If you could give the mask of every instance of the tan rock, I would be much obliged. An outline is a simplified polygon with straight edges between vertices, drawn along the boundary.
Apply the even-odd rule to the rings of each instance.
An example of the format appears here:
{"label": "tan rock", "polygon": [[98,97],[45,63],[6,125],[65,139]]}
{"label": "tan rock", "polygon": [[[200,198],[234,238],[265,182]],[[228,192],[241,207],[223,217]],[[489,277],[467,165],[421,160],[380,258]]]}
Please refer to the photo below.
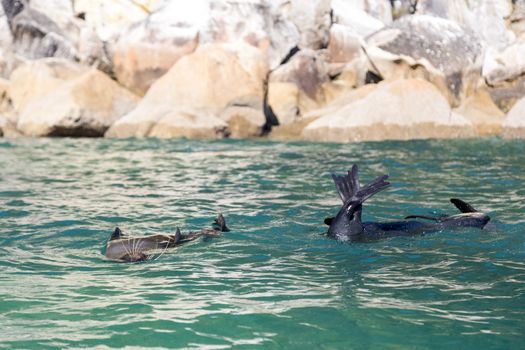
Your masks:
{"label": "tan rock", "polygon": [[310,110],[316,109],[325,104],[326,100],[323,89],[323,84],[329,82],[329,77],[327,67],[325,63],[317,53],[311,50],[303,50],[298,53],[287,63],[281,66],[270,74],[268,89],[268,103],[272,108],[278,119],[280,124],[284,125],[295,121]]}
{"label": "tan rock", "polygon": [[123,88],[103,73],[95,69],[91,69],[75,79],[70,80],[57,86],[46,94],[41,94],[28,101],[21,111],[17,126],[20,131],[29,136],[102,136],[111,124],[134,107],[139,98]]}
{"label": "tan rock", "polygon": [[177,111],[173,111],[163,116],[152,128],[148,136],[163,138],[179,138],[177,137],[212,139],[228,136],[227,124],[222,120],[212,115],[207,115],[206,112],[197,113]]}
{"label": "tan rock", "polygon": [[446,100],[436,87],[420,78],[380,83],[377,88],[362,99],[358,100],[324,116],[309,124],[303,131],[303,137],[308,140],[336,142],[351,142],[356,141],[396,139],[400,140],[434,138],[473,137],[475,133],[473,126],[467,119],[452,112]]}
{"label": "tan rock", "polygon": [[267,137],[272,140],[283,141],[287,141],[300,140],[304,139],[302,134],[307,125],[308,125],[320,117],[317,116],[304,116],[304,117],[292,123],[284,125],[280,125],[272,127],[272,131]]}
{"label": "tan rock", "polygon": [[222,110],[226,108],[230,102],[242,98],[257,98],[262,101],[263,91],[263,80],[266,74],[266,65],[257,49],[245,44],[232,45],[211,44],[202,46],[195,52],[182,58],[161,78],[154,83],[143,99],[135,109],[119,120],[108,130],[106,136],[115,137],[148,136],[154,125],[162,119],[167,113],[175,111],[189,111],[193,113],[219,116]]}
{"label": "tan rock", "polygon": [[228,126],[229,136],[233,138],[243,138],[258,137],[265,133],[263,129],[266,121],[262,108],[255,108],[248,106],[237,106],[233,105],[228,107],[221,112],[220,119],[226,122]]}
{"label": "tan rock", "polygon": [[16,111],[20,113],[30,101],[48,93],[60,85],[68,81],[77,78],[89,69],[78,64],[65,59],[55,58],[46,58],[33,61],[28,61],[13,71],[10,77],[9,95]]}
{"label": "tan rock", "polygon": [[503,133],[502,133],[505,138],[525,138],[525,97],[522,97],[514,106],[509,112],[506,117],[502,124],[503,128]]}
{"label": "tan rock", "polygon": [[463,101],[460,107],[453,110],[455,112],[463,116],[471,122],[480,136],[497,135],[501,135],[501,125],[506,115],[495,105],[487,91],[483,90],[478,90],[474,95],[470,96]]}

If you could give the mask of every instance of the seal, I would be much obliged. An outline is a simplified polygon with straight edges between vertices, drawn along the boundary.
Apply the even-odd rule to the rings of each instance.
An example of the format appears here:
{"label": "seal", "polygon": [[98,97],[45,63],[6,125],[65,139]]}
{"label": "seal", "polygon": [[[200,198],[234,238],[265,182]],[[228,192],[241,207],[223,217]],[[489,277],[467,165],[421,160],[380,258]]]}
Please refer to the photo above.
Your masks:
{"label": "seal", "polygon": [[109,259],[122,262],[136,262],[149,260],[158,255],[163,253],[166,249],[174,247],[196,239],[200,237],[217,237],[223,232],[228,232],[229,228],[226,226],[226,222],[222,214],[219,214],[213,225],[213,229],[203,229],[199,231],[182,234],[178,227],[174,235],[161,234],[139,237],[133,237],[125,236],[119,227],[115,228],[108,241],[106,247],[105,256]]}
{"label": "seal", "polygon": [[361,187],[359,182],[358,167],[354,164],[348,174],[342,176],[332,175],[335,185],[343,204],[335,218],[326,218],[325,222],[329,227],[327,235],[341,241],[371,241],[394,236],[408,236],[439,231],[445,229],[461,227],[471,227],[483,229],[490,220],[489,216],[476,210],[468,203],[456,198],[450,200],[461,212],[461,214],[436,216],[408,215],[403,221],[383,222],[361,222],[363,203],[369,198],[389,186],[388,175],[381,175],[366,185]]}

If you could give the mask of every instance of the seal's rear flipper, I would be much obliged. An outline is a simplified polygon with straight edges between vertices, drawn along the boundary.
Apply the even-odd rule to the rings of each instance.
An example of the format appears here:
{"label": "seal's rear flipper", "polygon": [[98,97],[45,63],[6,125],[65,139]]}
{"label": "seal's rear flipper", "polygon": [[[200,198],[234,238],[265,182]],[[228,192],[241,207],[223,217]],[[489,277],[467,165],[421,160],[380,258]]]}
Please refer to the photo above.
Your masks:
{"label": "seal's rear flipper", "polygon": [[121,239],[123,235],[123,234],[119,227],[116,227],[111,235],[109,241],[114,240]]}
{"label": "seal's rear flipper", "polygon": [[390,182],[385,181],[388,177],[388,175],[384,175],[377,178],[357,191],[350,200],[345,203],[343,207],[347,207],[346,208],[348,215],[352,215],[356,212],[359,212],[362,204],[369,198],[381,191],[390,185]]}
{"label": "seal's rear flipper", "polygon": [[459,199],[455,198],[451,198],[450,201],[452,203],[463,213],[468,213],[479,212],[475,209],[469,204]]}
{"label": "seal's rear flipper", "polygon": [[226,222],[224,216],[221,214],[223,213],[219,213],[217,218],[215,220],[213,225],[215,229],[216,229],[222,232],[228,232],[230,231],[228,227],[226,226]]}
{"label": "seal's rear flipper", "polygon": [[350,170],[347,175],[340,176],[332,174],[332,177],[339,195],[344,204],[351,198],[355,195],[360,188],[359,182],[358,167],[355,163]]}
{"label": "seal's rear flipper", "polygon": [[179,227],[177,227],[176,232],[174,239],[174,244],[176,244],[180,242],[182,238],[182,235],[180,230]]}

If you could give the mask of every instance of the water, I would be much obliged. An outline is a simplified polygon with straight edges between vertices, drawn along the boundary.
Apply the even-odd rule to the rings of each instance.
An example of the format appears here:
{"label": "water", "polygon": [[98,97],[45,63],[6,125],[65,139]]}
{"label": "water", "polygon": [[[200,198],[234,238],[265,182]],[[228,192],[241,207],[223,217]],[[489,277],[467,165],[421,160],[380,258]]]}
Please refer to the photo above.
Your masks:
{"label": "water", "polygon": [[[389,142],[342,145],[238,141],[21,139],[0,141],[0,348],[148,347],[153,348],[254,348],[397,349],[402,348],[521,349],[525,348],[525,142],[500,140]],[[360,163],[362,182],[388,171],[394,186],[371,199],[364,209],[365,217],[387,220],[410,214],[456,213],[448,198],[461,197],[492,216],[495,223],[490,230],[447,231],[418,237],[398,237],[375,243],[343,244],[324,237],[323,219],[337,211],[339,203],[329,173],[346,171],[355,162]],[[105,242],[115,225],[132,234],[173,233],[178,225],[183,231],[208,227],[218,210],[223,212],[232,231],[216,239],[192,242],[147,263],[125,264],[107,261],[102,253]]]}

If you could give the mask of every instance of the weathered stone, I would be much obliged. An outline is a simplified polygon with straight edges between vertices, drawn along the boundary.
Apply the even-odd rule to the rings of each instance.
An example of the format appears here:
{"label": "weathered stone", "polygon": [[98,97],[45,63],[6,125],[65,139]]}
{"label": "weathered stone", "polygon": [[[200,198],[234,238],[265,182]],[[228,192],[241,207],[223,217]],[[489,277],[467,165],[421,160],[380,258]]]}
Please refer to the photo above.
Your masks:
{"label": "weathered stone", "polygon": [[270,74],[268,89],[269,89],[268,102],[277,116],[280,124],[287,124],[293,122],[303,114],[322,105],[326,102],[323,92],[323,84],[330,80],[325,62],[313,50],[303,50],[298,53],[287,63],[281,66]]}
{"label": "weathered stone", "polygon": [[422,78],[430,81],[436,85],[447,98],[452,105],[458,105],[461,99],[477,88],[480,83],[480,78],[482,47],[480,42],[474,33],[466,31],[456,23],[440,18],[424,15],[415,15],[404,17],[368,38],[366,50],[371,63],[369,69],[386,80],[392,80],[402,78]]}
{"label": "weathered stone", "polygon": [[228,126],[229,137],[236,138],[243,138],[258,137],[263,135],[266,121],[262,108],[262,102],[258,108],[254,108],[249,106],[240,106],[232,105],[223,110],[220,115],[220,119],[226,122]]}
{"label": "weathered stone", "polygon": [[326,47],[329,37],[329,32],[331,24],[331,0],[290,0],[291,6],[289,16],[290,20],[296,25],[299,30],[301,39],[298,46],[302,48],[319,49]]}
{"label": "weathered stone", "polygon": [[503,81],[488,87],[489,94],[490,94],[492,99],[498,107],[504,112],[508,112],[514,105],[519,99],[525,95],[525,76],[521,76],[509,81]]}
{"label": "weathered stone", "polygon": [[371,34],[384,27],[384,23],[368,14],[365,12],[363,7],[357,6],[354,2],[342,0],[332,0],[333,22],[345,26],[356,35],[363,38]]}
{"label": "weathered stone", "polygon": [[191,111],[191,113],[219,116],[222,110],[228,106],[232,101],[244,98],[255,98],[262,101],[263,93],[263,81],[266,74],[267,68],[257,49],[245,44],[231,45],[209,44],[200,47],[193,53],[182,58],[161,78],[154,83],[136,109],[117,121],[108,131],[106,136],[113,137],[148,136],[154,125],[169,112],[176,111]]}
{"label": "weathered stone", "polygon": [[348,142],[370,140],[399,139],[399,140],[433,138],[471,137],[476,134],[471,123],[463,117],[452,112],[446,100],[432,84],[420,79],[410,79],[379,83],[377,88],[362,99],[358,100],[324,116],[309,124],[303,131],[303,137],[309,140],[339,142]]}
{"label": "weathered stone", "polygon": [[22,65],[12,72],[10,79],[9,94],[16,112],[21,112],[30,101],[36,98],[46,94],[65,82],[76,78],[86,72],[89,68],[80,65],[65,59],[55,58],[47,58],[39,60],[29,61]]}
{"label": "weathered stone", "polygon": [[91,69],[77,78],[60,84],[46,94],[42,94],[30,100],[21,111],[17,126],[20,131],[29,136],[102,136],[111,124],[134,107],[139,98],[121,87],[103,73],[95,69]]}
{"label": "weathered stone", "polygon": [[506,117],[502,124],[503,128],[503,136],[507,138],[525,138],[525,97],[522,97],[514,106],[509,112]]}
{"label": "weathered stone", "polygon": [[12,35],[12,50],[19,55],[31,59],[47,57],[59,57],[81,62],[90,65],[95,65],[108,72],[112,71],[103,44],[96,35],[90,33],[91,29],[82,21],[73,17],[71,2],[58,0],[55,4],[62,4],[58,6],[49,6],[49,2],[34,1],[28,2],[24,0],[11,1],[7,0],[2,0],[2,5],[5,12]]}
{"label": "weathered stone", "polygon": [[148,136],[163,138],[176,138],[180,137],[193,138],[202,138],[207,139],[222,138],[228,136],[228,131],[227,124],[222,120],[212,115],[208,115],[204,112],[196,113],[192,112],[174,111],[165,114],[152,128]]}
{"label": "weathered stone", "polygon": [[485,63],[483,67],[483,76],[486,80],[488,84],[492,86],[500,83],[504,84],[519,77],[525,73],[525,60],[522,59],[525,57],[525,38],[522,39],[500,51],[496,53],[493,51],[487,52],[487,56],[485,59]]}
{"label": "weathered stone", "polygon": [[[199,31],[202,24],[198,17],[199,11],[204,10],[195,5],[189,6],[182,2],[171,2],[162,7],[145,20],[129,27],[119,38],[115,45],[113,60],[114,70],[118,80],[133,92],[143,95],[156,80],[167,72],[177,60],[195,50],[199,42]],[[196,4],[205,4],[201,1],[197,1]],[[206,16],[206,11],[201,15]]]}
{"label": "weathered stone", "polygon": [[460,106],[453,111],[463,116],[471,122],[476,129],[478,135],[482,136],[495,135],[501,135],[501,125],[505,116],[505,114],[495,105],[487,91],[483,90],[479,90],[474,94],[465,99]]}
{"label": "weathered stone", "polygon": [[75,0],[73,3],[73,11],[75,15],[83,17],[87,24],[93,28],[100,39],[106,41],[114,40],[116,36],[120,35],[123,29],[135,23],[138,23],[146,19],[163,0],[145,0],[123,1],[91,0]]}
{"label": "weathered stone", "polygon": [[303,131],[307,125],[319,118],[316,116],[310,117],[306,116],[292,123],[284,125],[280,125],[273,127],[271,132],[267,137],[272,140],[284,141],[303,140]]}

